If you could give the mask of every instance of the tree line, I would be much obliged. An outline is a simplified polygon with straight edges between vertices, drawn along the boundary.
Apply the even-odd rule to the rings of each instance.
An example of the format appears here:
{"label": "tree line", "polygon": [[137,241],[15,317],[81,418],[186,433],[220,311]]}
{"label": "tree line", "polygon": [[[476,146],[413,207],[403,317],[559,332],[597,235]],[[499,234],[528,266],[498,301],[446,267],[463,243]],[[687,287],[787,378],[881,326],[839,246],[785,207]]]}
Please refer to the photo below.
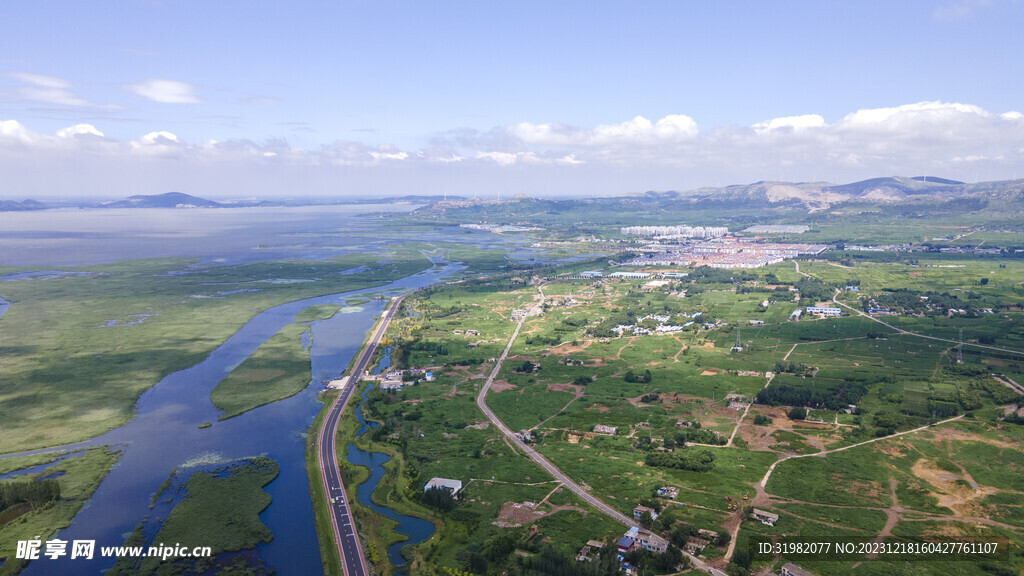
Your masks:
{"label": "tree line", "polygon": [[34,510],[50,502],[60,499],[61,493],[59,482],[55,479],[46,479],[34,481],[8,481],[0,482],[0,511],[17,504],[28,503]]}

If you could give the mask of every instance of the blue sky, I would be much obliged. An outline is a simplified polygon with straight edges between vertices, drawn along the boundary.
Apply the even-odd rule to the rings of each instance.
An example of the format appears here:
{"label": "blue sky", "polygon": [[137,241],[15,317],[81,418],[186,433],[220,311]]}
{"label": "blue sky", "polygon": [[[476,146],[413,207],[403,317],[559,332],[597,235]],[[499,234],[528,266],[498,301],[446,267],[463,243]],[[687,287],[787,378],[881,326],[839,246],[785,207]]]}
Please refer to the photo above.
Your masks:
{"label": "blue sky", "polygon": [[1024,74],[1021,53],[1024,7],[1019,0],[957,0],[933,2],[296,2],[28,2],[6,6],[0,25],[0,168],[8,184],[0,189],[1,197],[149,194],[173,189],[219,197],[431,193],[609,194],[777,179],[845,181],[882,175],[926,173],[968,180],[1013,178],[1024,154]]}

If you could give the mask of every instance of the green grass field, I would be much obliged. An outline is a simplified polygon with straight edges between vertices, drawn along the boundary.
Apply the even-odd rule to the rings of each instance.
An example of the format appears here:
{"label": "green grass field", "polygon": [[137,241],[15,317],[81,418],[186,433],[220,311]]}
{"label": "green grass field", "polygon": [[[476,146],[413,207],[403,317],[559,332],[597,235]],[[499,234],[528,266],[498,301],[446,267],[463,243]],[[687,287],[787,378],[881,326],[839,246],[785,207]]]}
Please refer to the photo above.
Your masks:
{"label": "green grass field", "polygon": [[261,345],[258,349],[225,377],[211,392],[210,397],[213,404],[225,413],[218,418],[226,419],[243,413],[254,408],[286,398],[299,392],[309,385],[311,378],[309,352],[302,347],[301,336],[309,333],[308,327],[291,323]]}
{"label": "green grass field", "polygon": [[261,489],[278,475],[278,466],[273,460],[263,457],[254,457],[227,465],[215,470],[193,472],[185,482],[185,497],[177,503],[154,537],[152,546],[181,544],[190,548],[197,546],[210,546],[214,557],[194,560],[188,559],[162,563],[161,558],[144,558],[136,567],[122,565],[118,569],[153,574],[175,574],[200,572],[213,568],[217,555],[253,549],[261,542],[269,542],[274,536],[258,516],[270,503],[272,497]]}
{"label": "green grass field", "polygon": [[[88,449],[84,454],[67,458],[48,469],[29,477],[36,478],[62,472],[57,478],[61,493],[60,499],[37,509],[26,506],[19,506],[6,510],[0,510],[0,557],[4,562],[0,569],[0,575],[17,574],[23,567],[22,561],[15,559],[17,541],[39,538],[44,542],[58,530],[69,525],[77,512],[88,500],[117,460],[119,452],[106,447]],[[1,461],[5,472],[53,461],[57,455],[51,454],[13,458]]]}
{"label": "green grass field", "polygon": [[[430,264],[418,252],[410,251],[393,262],[377,263],[378,254],[353,254],[322,262],[282,262],[194,268],[194,260],[172,259],[134,261],[69,269],[94,275],[10,281],[0,286],[0,295],[13,303],[0,321],[0,416],[6,432],[0,437],[0,453],[68,443],[92,437],[127,421],[136,397],[169,373],[196,364],[259,311],[281,303],[308,297],[369,287],[421,270]],[[363,265],[364,272],[345,275],[335,273]],[[256,290],[223,295],[217,291]],[[188,268],[188,274],[171,274]]]}

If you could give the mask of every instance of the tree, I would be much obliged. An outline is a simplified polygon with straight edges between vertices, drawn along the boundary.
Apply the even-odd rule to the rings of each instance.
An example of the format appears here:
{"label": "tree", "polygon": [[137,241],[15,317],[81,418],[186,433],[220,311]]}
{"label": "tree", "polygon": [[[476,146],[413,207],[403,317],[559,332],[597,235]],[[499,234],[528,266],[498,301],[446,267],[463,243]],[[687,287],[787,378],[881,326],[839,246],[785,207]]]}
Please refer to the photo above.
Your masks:
{"label": "tree", "polygon": [[653,524],[653,519],[652,515],[650,511],[644,511],[640,518],[640,522],[641,526],[645,528],[650,529]]}
{"label": "tree", "polygon": [[455,502],[451,493],[448,489],[440,487],[436,487],[426,490],[423,494],[423,502],[429,506],[436,508],[443,512],[450,512],[455,506]]}
{"label": "tree", "polygon": [[807,412],[806,408],[802,407],[795,407],[790,409],[787,415],[791,420],[805,420],[807,416]]}

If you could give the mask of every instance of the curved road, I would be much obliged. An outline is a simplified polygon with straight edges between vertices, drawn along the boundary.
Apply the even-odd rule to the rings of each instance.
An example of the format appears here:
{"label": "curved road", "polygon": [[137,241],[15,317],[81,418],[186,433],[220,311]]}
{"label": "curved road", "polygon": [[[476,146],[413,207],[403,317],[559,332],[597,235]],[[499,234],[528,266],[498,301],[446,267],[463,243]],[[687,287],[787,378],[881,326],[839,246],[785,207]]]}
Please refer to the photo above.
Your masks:
{"label": "curved road", "polygon": [[[520,438],[500,420],[486,404],[485,397],[508,355],[522,327],[525,318],[521,318],[518,323],[507,345],[477,396],[476,403],[491,423],[530,458],[548,473],[575,494],[599,511],[619,522],[630,527],[638,526],[634,519],[625,515],[606,504],[586,491]],[[683,554],[688,557],[693,567],[715,576],[726,576],[724,572],[710,566],[684,550]],[[545,298],[543,290],[539,288],[541,299],[534,306],[534,310],[542,308]]]}
{"label": "curved road", "polygon": [[336,398],[323,422],[318,438],[318,457],[322,483],[326,495],[334,533],[334,538],[341,561],[345,576],[365,576],[369,573],[341,478],[336,449],[336,438],[339,419],[346,405],[357,386],[360,377],[366,369],[386,329],[402,301],[408,294],[403,294],[395,299],[382,316],[381,320],[367,342],[366,346],[349,374],[349,380]]}

